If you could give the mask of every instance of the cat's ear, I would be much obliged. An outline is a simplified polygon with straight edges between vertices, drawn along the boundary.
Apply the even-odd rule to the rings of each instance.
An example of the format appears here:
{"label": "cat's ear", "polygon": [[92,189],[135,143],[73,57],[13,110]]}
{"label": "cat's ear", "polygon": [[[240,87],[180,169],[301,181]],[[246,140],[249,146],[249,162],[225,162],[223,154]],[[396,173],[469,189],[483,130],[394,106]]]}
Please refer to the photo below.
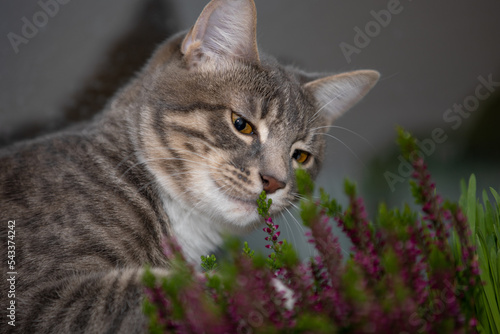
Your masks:
{"label": "cat's ear", "polygon": [[198,65],[205,62],[218,61],[224,61],[230,58],[237,58],[254,63],[259,63],[259,56],[256,39],[256,8],[253,0],[212,0],[204,9],[197,21],[188,33],[181,46],[181,51],[189,65]]}
{"label": "cat's ear", "polygon": [[376,83],[381,75],[378,72],[370,70],[358,70],[360,71],[349,72],[322,78],[306,83],[303,87],[313,94],[316,100],[318,109],[317,112],[322,113],[324,119],[330,124],[344,113],[365,96],[368,92]]}

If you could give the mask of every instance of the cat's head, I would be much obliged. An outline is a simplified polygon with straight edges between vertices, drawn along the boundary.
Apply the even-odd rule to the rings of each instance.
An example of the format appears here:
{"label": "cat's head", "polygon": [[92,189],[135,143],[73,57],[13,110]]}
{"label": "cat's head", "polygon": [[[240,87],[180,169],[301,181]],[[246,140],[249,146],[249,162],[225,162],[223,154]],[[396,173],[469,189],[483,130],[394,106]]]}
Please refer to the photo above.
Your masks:
{"label": "cat's head", "polygon": [[363,97],[375,84],[379,76],[378,72],[365,70],[330,76],[309,75],[280,65],[274,60],[258,53],[256,39],[256,12],[253,0],[213,0],[207,5],[194,26],[188,33],[174,37],[158,49],[140,77],[141,102],[139,143],[143,161],[155,176],[160,189],[180,204],[198,211],[218,221],[245,227],[257,220],[256,199],[264,189],[273,201],[271,213],[279,212],[296,200],[295,170],[302,167],[314,177],[318,172],[323,159],[326,133],[329,125]]}

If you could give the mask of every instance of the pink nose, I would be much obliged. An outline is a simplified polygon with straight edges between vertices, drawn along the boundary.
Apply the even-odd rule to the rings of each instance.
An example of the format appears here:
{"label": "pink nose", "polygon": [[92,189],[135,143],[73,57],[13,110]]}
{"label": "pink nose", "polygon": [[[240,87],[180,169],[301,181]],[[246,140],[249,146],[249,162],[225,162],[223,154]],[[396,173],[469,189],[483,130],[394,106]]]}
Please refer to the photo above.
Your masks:
{"label": "pink nose", "polygon": [[278,189],[282,189],[287,185],[283,182],[279,181],[274,178],[270,176],[262,176],[261,174],[261,178],[263,183],[263,189],[267,194],[271,194],[275,193]]}

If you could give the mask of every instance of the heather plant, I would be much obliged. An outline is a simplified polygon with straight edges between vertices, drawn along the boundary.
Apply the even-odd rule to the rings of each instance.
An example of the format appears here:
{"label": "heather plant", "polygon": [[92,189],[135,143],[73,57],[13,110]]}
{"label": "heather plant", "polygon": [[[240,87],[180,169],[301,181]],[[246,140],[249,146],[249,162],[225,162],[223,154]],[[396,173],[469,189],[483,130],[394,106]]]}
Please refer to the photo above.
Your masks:
{"label": "heather plant", "polygon": [[[213,255],[201,257],[204,274],[186,262],[174,238],[165,241],[165,253],[171,263],[171,276],[159,278],[147,269],[144,279],[147,297],[143,310],[150,316],[150,333],[457,333],[494,332],[498,317],[499,209],[487,204],[485,213],[471,202],[472,195],[461,201],[462,206],[445,201],[439,196],[422,157],[417,154],[415,140],[406,132],[400,129],[398,141],[404,155],[414,167],[411,184],[412,194],[422,211],[414,213],[407,204],[400,209],[390,209],[381,204],[377,217],[371,221],[353,183],[346,181],[344,190],[349,202],[345,209],[320,188],[317,196],[313,182],[303,170],[297,172],[298,189],[301,196],[300,215],[308,230],[307,235],[317,254],[306,262],[300,261],[291,244],[280,238],[279,227],[268,214],[272,202],[262,194],[257,201],[263,222],[263,237],[272,253],[267,257],[232,238],[227,238],[225,248],[230,257],[220,263]],[[332,234],[332,222],[338,225],[353,243],[348,259],[342,257],[338,238]],[[475,214],[472,233],[465,215]],[[486,217],[497,224],[480,223]],[[484,254],[478,258],[476,247]],[[484,311],[497,305],[497,310]],[[498,204],[498,194],[492,192]]]}

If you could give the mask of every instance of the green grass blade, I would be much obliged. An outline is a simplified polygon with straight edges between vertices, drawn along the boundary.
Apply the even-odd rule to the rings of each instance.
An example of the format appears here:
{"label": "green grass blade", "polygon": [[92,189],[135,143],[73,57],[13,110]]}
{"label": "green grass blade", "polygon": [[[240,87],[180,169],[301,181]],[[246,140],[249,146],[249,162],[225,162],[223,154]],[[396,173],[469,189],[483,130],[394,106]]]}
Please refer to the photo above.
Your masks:
{"label": "green grass blade", "polygon": [[[496,223],[498,224],[494,226],[494,235],[496,239],[496,249],[500,251],[500,224]],[[500,269],[500,266],[499,267]]]}
{"label": "green grass blade", "polygon": [[491,274],[492,278],[491,282],[493,287],[495,291],[495,295],[497,300],[497,304],[499,303],[498,298],[500,298],[500,285],[499,287],[500,281],[500,275],[499,271],[500,267],[499,264],[499,260],[500,250],[496,251],[493,247],[490,251],[489,263],[490,265]]}
{"label": "green grass blade", "polygon": [[483,286],[483,290],[485,298],[485,303],[484,307],[488,309],[491,313],[491,317],[487,317],[490,319],[490,325],[494,328],[500,328],[500,310],[498,302],[498,297],[495,292],[494,282],[492,279],[492,274],[489,266],[488,253],[486,247],[484,243],[484,239],[479,235],[477,235],[477,250],[479,257],[480,266],[481,272],[481,279],[487,283]]}
{"label": "green grass blade", "polygon": [[483,236],[488,236],[488,229],[487,224],[485,220],[485,213],[483,207],[483,205],[479,203],[479,199],[475,206],[476,208],[476,227],[475,229],[476,233],[480,233]]}
{"label": "green grass blade", "polygon": [[498,206],[500,205],[500,196],[497,191],[493,188],[490,187],[490,191],[494,197],[495,199],[497,207]]}
{"label": "green grass blade", "polygon": [[488,234],[491,234],[493,230],[493,224],[495,220],[495,213],[492,205],[489,200],[488,193],[484,190],[482,194],[483,198],[483,202],[485,213],[485,220],[481,223],[485,226],[484,227]]}
{"label": "green grass blade", "polygon": [[474,174],[473,173],[470,177],[468,186],[467,195],[467,206],[465,207],[467,219],[468,219],[472,233],[472,235],[475,235],[476,227],[476,205],[477,201],[476,196],[476,179]]}

